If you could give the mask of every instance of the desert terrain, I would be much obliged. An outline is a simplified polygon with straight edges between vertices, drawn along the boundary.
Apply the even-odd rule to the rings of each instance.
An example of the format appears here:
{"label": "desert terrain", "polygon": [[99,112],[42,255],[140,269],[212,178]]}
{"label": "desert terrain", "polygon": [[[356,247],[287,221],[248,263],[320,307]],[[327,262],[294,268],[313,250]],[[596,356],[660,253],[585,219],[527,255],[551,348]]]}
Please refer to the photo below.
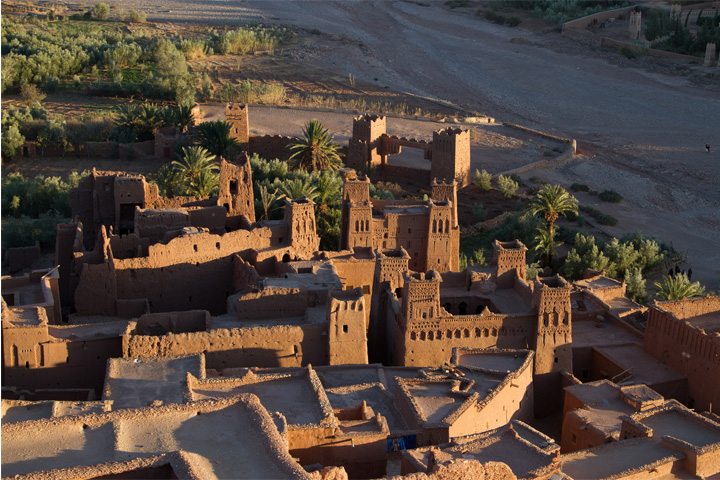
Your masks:
{"label": "desert terrain", "polygon": [[[567,186],[575,182],[589,184],[593,190],[614,189],[626,198],[620,205],[601,204],[597,198],[581,193],[578,200],[615,215],[620,221],[616,227],[601,227],[607,234],[617,236],[637,229],[671,244],[688,259],[684,267],[692,267],[695,278],[715,290],[720,282],[720,176],[718,152],[720,148],[720,69],[668,60],[628,59],[616,53],[584,46],[529,21],[515,29],[490,23],[474,15],[474,9],[449,9],[440,1],[321,1],[209,0],[196,2],[132,0],[114,3],[119,7],[143,9],[151,22],[239,25],[254,23],[283,25],[308,34],[281,53],[300,65],[326,71],[329,75],[346,76],[393,91],[445,102],[493,117],[499,122],[512,122],[578,140],[579,156],[559,167],[524,173]],[[297,134],[298,119],[288,124],[288,110],[277,110],[252,117],[253,133]],[[334,124],[328,117],[328,127],[344,136],[349,119]],[[505,170],[494,165],[487,169],[496,174]],[[716,147],[710,154],[704,150],[706,142]],[[473,166],[482,165],[483,158],[473,158]]]}

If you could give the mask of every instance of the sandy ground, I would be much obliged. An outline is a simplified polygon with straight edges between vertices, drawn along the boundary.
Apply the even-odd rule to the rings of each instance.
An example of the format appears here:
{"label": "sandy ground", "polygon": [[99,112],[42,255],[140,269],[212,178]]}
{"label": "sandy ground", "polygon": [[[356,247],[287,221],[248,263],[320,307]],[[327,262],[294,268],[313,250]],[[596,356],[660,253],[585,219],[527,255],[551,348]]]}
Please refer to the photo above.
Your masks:
{"label": "sandy ground", "polygon": [[[685,254],[696,278],[716,289],[720,281],[720,153],[720,83],[718,69],[643,60],[630,61],[616,54],[583,47],[554,33],[541,33],[491,24],[462,9],[450,10],[440,1],[358,1],[208,0],[189,3],[177,1],[127,0],[117,6],[144,9],[150,20],[230,24],[273,23],[322,32],[310,46],[292,47],[309,53],[302,58],[310,64],[341,74],[351,73],[360,80],[376,82],[400,91],[444,100],[497,118],[576,138],[584,155],[560,169],[532,173],[548,181],[569,185],[574,182],[586,183],[596,190],[613,187],[627,199],[611,213],[621,220],[618,226],[604,231],[617,236],[636,230],[654,234]],[[703,149],[706,141],[717,148],[710,154]],[[592,205],[596,198],[580,198]]]}

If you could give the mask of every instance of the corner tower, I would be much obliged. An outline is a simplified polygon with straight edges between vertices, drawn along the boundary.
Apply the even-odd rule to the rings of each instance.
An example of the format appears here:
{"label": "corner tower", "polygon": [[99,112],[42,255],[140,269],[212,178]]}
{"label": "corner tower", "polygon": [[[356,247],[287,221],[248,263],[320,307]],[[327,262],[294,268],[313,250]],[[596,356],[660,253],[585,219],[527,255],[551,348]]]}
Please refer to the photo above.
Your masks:
{"label": "corner tower", "polygon": [[431,171],[432,178],[449,179],[454,179],[461,187],[469,184],[470,178],[470,130],[450,127],[445,129],[433,132]]}
{"label": "corner tower", "polygon": [[231,129],[230,133],[231,137],[236,139],[240,144],[242,150],[247,152],[249,149],[249,129],[248,106],[232,103],[227,103],[225,110],[225,120],[231,125]]}

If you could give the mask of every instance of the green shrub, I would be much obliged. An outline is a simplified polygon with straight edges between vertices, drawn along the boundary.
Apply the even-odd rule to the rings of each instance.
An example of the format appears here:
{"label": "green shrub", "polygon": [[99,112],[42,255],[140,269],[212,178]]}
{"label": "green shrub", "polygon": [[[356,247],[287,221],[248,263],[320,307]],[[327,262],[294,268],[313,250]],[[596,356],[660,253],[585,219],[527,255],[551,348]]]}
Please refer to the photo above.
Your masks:
{"label": "green shrub", "polygon": [[505,198],[512,198],[515,193],[519,187],[518,183],[509,176],[499,175],[497,180],[498,184],[498,188]]}
{"label": "green shrub", "polygon": [[2,223],[2,240],[4,248],[20,247],[34,245],[38,240],[43,248],[51,248],[55,246],[56,232],[58,223],[67,223],[70,219],[61,215],[56,212],[43,213],[39,218],[30,218],[26,217],[16,218],[3,218]]}
{"label": "green shrub", "polygon": [[481,203],[474,203],[473,206],[473,217],[476,223],[477,222],[481,222],[485,220],[487,216],[487,211],[483,204]]}
{"label": "green shrub", "polygon": [[508,19],[508,25],[512,27],[514,27],[518,26],[521,22],[520,18],[516,16],[513,16]]}
{"label": "green shrub", "polygon": [[3,159],[9,159],[18,154],[20,149],[25,141],[25,137],[20,132],[19,128],[16,124],[12,124],[6,127],[3,124],[1,140],[1,150]]}
{"label": "green shrub", "polygon": [[596,220],[597,220],[600,225],[616,226],[618,222],[617,218],[599,211],[595,208],[583,205],[579,207],[579,210],[588,214]]}
{"label": "green shrub", "polygon": [[492,175],[485,170],[480,171],[476,169],[474,177],[474,184],[483,191],[487,191],[491,189],[491,183]]}
{"label": "green shrub", "polygon": [[94,7],[93,12],[96,17],[100,20],[107,20],[109,16],[110,8],[106,3],[97,3]]}
{"label": "green shrub", "polygon": [[638,303],[645,303],[647,297],[646,290],[646,281],[643,277],[640,268],[635,268],[631,270],[627,270],[624,276],[624,280],[626,284],[626,295],[632,300]]}
{"label": "green shrub", "polygon": [[581,192],[579,191],[585,192],[589,192],[590,190],[589,186],[588,186],[584,184],[574,183],[570,186],[570,190],[574,191],[575,192]]}
{"label": "green shrub", "polygon": [[617,192],[613,190],[603,190],[599,195],[599,197],[602,201],[614,203],[620,203],[623,199],[622,195]]}

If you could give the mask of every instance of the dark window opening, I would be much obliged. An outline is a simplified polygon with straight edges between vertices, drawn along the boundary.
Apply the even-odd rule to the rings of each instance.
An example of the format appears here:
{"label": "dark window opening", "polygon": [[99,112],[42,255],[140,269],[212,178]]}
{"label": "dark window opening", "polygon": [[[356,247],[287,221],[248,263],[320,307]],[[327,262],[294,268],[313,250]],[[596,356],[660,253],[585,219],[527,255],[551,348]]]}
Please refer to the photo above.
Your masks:
{"label": "dark window opening", "polygon": [[348,333],[348,325],[343,325],[343,333]]}
{"label": "dark window opening", "polygon": [[238,190],[238,182],[235,180],[231,180],[229,183],[229,190],[230,194],[237,194]]}

